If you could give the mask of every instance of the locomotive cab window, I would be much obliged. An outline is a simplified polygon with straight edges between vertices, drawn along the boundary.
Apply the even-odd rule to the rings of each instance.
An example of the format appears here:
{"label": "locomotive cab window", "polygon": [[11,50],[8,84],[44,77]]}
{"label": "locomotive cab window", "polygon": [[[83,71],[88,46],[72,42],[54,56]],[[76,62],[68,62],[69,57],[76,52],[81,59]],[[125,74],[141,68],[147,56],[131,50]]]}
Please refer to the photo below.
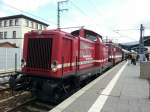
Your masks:
{"label": "locomotive cab window", "polygon": [[90,40],[95,41],[97,40],[97,37],[95,35],[87,34],[86,33],[86,38]]}

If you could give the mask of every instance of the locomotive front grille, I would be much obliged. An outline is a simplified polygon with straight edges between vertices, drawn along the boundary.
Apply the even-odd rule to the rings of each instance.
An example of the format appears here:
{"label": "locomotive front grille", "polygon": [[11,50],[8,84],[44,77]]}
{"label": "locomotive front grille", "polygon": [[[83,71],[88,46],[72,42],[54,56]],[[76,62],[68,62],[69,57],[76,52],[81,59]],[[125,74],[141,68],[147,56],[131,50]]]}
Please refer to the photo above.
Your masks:
{"label": "locomotive front grille", "polygon": [[28,48],[27,52],[28,50],[27,55],[28,53],[27,58],[27,64],[26,66],[30,68],[35,68],[46,69],[50,69],[51,67],[51,53],[52,43],[52,39],[50,38],[29,38],[28,44]]}

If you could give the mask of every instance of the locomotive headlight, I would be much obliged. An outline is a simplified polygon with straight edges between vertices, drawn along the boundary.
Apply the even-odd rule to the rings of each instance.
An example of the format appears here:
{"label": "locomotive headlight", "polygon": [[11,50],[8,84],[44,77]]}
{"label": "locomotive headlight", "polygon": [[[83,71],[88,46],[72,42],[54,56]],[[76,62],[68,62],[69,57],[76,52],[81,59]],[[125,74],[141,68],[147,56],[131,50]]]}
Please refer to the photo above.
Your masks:
{"label": "locomotive headlight", "polygon": [[55,72],[57,71],[57,68],[52,68],[52,71]]}
{"label": "locomotive headlight", "polygon": [[57,68],[58,63],[55,59],[52,63],[51,67],[53,72],[56,72],[58,68],[58,66]]}
{"label": "locomotive headlight", "polygon": [[22,68],[26,66],[26,62],[25,59],[21,59],[21,66]]}

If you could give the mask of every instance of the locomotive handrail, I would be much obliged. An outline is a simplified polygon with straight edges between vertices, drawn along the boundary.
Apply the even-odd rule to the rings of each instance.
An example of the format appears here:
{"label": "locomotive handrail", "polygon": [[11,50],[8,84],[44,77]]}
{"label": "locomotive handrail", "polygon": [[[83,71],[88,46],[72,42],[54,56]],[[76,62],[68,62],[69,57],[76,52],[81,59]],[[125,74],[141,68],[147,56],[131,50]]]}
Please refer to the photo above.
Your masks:
{"label": "locomotive handrail", "polygon": [[63,78],[64,66],[64,56],[62,56],[62,76]]}

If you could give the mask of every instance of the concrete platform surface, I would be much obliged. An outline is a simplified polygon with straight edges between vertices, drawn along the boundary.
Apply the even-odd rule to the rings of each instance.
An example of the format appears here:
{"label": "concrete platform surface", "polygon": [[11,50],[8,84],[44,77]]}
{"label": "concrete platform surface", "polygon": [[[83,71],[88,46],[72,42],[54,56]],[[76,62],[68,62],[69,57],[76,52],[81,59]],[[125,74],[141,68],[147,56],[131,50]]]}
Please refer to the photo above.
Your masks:
{"label": "concrete platform surface", "polygon": [[50,111],[48,112],[150,112],[150,101],[148,98],[149,92],[149,88],[148,81],[140,78],[140,68],[138,63],[135,67],[135,65],[128,64],[127,62],[122,62],[114,67],[110,70],[101,76],[96,79],[86,86],[77,92],[67,99]]}

